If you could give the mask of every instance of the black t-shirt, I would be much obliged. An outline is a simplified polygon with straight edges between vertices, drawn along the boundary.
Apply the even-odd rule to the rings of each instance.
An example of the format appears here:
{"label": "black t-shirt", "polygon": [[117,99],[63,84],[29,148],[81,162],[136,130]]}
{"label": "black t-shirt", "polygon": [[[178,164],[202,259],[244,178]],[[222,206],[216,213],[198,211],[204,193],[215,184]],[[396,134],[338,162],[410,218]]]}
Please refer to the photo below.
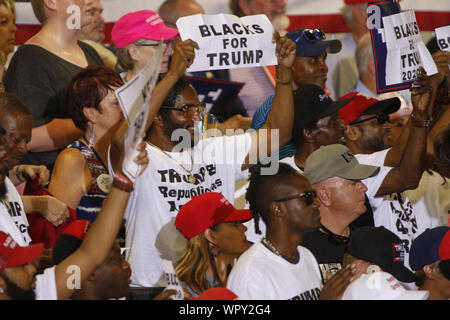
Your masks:
{"label": "black t-shirt", "polygon": [[347,247],[347,242],[334,239],[319,230],[305,233],[301,245],[305,247],[311,251],[315,257],[319,265],[323,279],[327,279],[326,272],[334,274],[342,268],[343,257]]}
{"label": "black t-shirt", "polygon": [[[46,124],[56,118],[69,118],[65,102],[65,89],[73,77],[83,69],[67,61],[39,46],[35,45],[26,44],[19,47],[19,48],[12,58],[5,76],[5,87],[6,91],[17,95],[28,107],[31,111],[33,116],[33,127],[38,127]],[[21,163],[41,165],[45,165],[51,170],[55,161],[59,151],[51,151],[49,152],[30,152],[24,156]],[[89,65],[100,66],[104,65],[100,57],[94,49],[89,45],[79,41],[78,44],[83,51]]]}

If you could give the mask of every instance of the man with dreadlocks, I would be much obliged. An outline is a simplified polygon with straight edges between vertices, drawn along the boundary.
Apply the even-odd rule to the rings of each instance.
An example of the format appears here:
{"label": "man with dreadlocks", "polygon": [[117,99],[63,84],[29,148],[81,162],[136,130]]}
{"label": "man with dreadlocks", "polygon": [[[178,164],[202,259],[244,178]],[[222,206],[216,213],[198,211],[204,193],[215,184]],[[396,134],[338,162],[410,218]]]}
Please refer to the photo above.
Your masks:
{"label": "man with dreadlocks", "polygon": [[261,175],[261,168],[254,169],[250,179],[250,184],[246,195],[256,226],[260,217],[266,225],[267,230],[266,235],[260,242],[254,244],[244,253],[240,257],[230,273],[227,283],[227,288],[231,290],[243,300],[300,300],[339,299],[352,279],[352,269],[349,267],[341,270],[323,286],[320,271],[316,260],[311,252],[300,245],[305,232],[314,230],[320,226],[319,202],[315,196],[315,192],[306,178],[289,165],[280,162],[278,173],[274,175]]}

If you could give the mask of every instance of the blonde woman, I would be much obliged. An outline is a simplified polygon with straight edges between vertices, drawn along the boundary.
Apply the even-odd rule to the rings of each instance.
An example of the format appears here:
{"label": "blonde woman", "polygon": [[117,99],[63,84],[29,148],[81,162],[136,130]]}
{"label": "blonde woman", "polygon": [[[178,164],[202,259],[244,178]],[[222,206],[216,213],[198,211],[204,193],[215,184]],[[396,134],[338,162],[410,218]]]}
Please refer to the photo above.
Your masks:
{"label": "blonde woman", "polygon": [[182,206],[175,220],[175,225],[188,240],[187,247],[175,265],[175,271],[178,279],[182,281],[192,295],[196,297],[209,288],[226,286],[227,279],[236,258],[248,249],[251,244],[247,240],[245,234],[246,228],[242,223],[251,219],[252,215],[249,210],[237,210],[221,193],[209,192],[192,198],[189,202]]}

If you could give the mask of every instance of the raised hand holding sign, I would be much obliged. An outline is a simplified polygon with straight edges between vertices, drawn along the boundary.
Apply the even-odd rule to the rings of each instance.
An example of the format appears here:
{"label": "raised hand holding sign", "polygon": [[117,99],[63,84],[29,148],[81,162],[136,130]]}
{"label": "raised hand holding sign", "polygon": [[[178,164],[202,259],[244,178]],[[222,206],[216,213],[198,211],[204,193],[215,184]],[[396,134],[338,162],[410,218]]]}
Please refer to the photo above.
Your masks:
{"label": "raised hand holding sign", "polygon": [[179,18],[177,22],[177,27],[183,40],[190,39],[194,40],[198,45],[200,49],[196,53],[196,59],[187,71],[189,72],[247,67],[271,65],[277,65],[277,60],[275,54],[275,44],[271,41],[274,30],[272,25],[268,18],[264,15],[256,15],[239,18],[233,15],[227,14],[207,15],[201,14]]}

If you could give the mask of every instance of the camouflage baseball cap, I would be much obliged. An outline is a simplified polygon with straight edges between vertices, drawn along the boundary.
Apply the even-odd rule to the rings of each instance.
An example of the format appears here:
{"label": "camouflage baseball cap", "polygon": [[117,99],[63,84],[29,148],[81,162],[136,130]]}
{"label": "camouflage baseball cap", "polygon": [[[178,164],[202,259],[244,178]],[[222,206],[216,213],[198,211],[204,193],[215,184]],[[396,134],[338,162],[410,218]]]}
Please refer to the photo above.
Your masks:
{"label": "camouflage baseball cap", "polygon": [[377,175],[380,169],[378,166],[364,165],[359,163],[355,157],[346,146],[339,144],[331,144],[333,145],[322,146],[311,154],[309,156],[306,160],[304,170],[304,174],[308,179],[311,184],[314,184],[335,176],[351,180],[362,180]]}

